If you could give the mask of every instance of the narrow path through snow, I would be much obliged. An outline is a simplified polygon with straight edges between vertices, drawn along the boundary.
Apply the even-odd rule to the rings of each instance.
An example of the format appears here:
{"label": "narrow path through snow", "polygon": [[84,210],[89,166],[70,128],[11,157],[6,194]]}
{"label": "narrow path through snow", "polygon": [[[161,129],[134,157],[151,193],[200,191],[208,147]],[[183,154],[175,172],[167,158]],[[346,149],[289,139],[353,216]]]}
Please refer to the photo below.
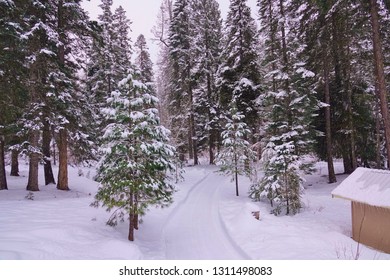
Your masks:
{"label": "narrow path through snow", "polygon": [[165,245],[166,259],[247,259],[248,257],[232,240],[226,230],[220,217],[218,204],[219,200],[218,190],[225,181],[223,177],[212,174],[214,170],[211,169],[209,174],[193,186],[186,199],[176,207],[163,230]]}

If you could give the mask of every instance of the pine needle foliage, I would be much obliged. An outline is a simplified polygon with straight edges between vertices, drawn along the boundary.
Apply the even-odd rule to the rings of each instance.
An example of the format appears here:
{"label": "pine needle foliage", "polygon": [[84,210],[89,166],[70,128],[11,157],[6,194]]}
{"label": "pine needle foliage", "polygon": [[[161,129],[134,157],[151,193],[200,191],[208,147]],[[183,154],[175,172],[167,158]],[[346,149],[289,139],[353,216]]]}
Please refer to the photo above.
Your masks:
{"label": "pine needle foliage", "polygon": [[158,100],[150,92],[149,88],[143,83],[138,80],[139,73],[131,73],[127,78],[120,82],[119,90],[112,92],[108,100],[109,107],[103,111],[111,121],[105,129],[104,138],[105,144],[102,150],[104,155],[98,167],[97,179],[100,181],[101,185],[96,195],[93,205],[97,207],[101,205],[109,211],[114,210],[108,224],[114,226],[120,221],[124,221],[125,217],[130,217],[130,223],[134,222],[131,217],[145,214],[149,206],[168,206],[172,201],[172,195],[175,189],[170,180],[169,173],[175,169],[174,163],[175,149],[168,144],[169,131],[161,126],[156,107]]}
{"label": "pine needle foliage", "polygon": [[222,148],[217,157],[217,164],[220,165],[220,172],[227,174],[232,176],[232,180],[236,182],[236,195],[239,196],[238,185],[238,176],[243,175],[248,176],[252,175],[251,164],[255,157],[255,153],[251,148],[251,146],[247,139],[250,135],[250,130],[247,125],[243,120],[244,116],[238,109],[234,100],[231,102],[230,117],[227,118],[227,122],[224,130],[221,135],[222,139]]}

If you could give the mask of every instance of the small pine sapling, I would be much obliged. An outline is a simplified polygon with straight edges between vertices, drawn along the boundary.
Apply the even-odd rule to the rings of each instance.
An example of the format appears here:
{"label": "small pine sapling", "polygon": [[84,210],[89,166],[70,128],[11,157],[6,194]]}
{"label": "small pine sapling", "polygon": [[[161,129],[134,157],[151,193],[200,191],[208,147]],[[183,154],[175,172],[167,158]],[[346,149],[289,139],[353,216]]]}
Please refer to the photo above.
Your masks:
{"label": "small pine sapling", "polygon": [[222,148],[217,157],[217,164],[220,165],[220,172],[233,176],[232,180],[235,181],[236,189],[236,196],[239,196],[239,187],[238,176],[241,175],[250,176],[252,173],[251,163],[255,158],[255,154],[251,147],[250,143],[246,139],[249,137],[250,131],[247,127],[247,125],[243,120],[244,116],[237,108],[236,103],[232,100],[230,112],[231,118],[227,118],[227,123],[224,130],[221,135],[222,137]]}

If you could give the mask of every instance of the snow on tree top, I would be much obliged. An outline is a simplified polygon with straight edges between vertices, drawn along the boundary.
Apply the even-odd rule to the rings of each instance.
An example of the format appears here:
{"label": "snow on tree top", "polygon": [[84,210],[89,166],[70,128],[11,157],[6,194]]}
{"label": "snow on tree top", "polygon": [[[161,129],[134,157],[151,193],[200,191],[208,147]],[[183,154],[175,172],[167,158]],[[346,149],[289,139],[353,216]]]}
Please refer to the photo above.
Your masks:
{"label": "snow on tree top", "polygon": [[374,206],[390,208],[390,171],[364,168],[358,168],[337,187],[332,192],[332,196],[342,198],[367,204]]}
{"label": "snow on tree top", "polygon": [[11,0],[0,0],[0,4],[6,4],[4,5],[14,6],[15,5],[13,1]]}

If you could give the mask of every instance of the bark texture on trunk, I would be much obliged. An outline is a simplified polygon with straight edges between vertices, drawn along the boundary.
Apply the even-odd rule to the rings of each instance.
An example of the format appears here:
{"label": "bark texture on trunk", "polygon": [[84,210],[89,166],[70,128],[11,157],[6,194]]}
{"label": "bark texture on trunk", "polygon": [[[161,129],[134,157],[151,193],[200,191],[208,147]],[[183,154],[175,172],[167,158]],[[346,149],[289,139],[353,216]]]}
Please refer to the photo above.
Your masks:
{"label": "bark texture on trunk", "polygon": [[239,196],[239,190],[238,175],[238,161],[236,151],[234,155],[235,171],[235,178],[236,192],[236,196]]}
{"label": "bark texture on trunk", "polygon": [[[26,189],[29,191],[39,191],[38,179],[39,159],[39,154],[36,152],[31,152],[30,156],[29,165],[29,170],[28,183]],[[31,145],[33,149],[37,149],[39,140],[39,131],[35,130],[34,130],[30,132],[30,145]]]}
{"label": "bark texture on trunk", "polygon": [[19,163],[18,161],[19,151],[15,150],[12,150],[11,153],[11,170],[10,175],[13,176],[19,176]]}
{"label": "bark texture on trunk", "polygon": [[129,217],[129,227],[128,240],[130,241],[134,241],[134,229],[135,231],[134,224],[134,214],[130,214]]}
{"label": "bark texture on trunk", "polygon": [[134,229],[137,230],[139,229],[139,222],[138,205],[138,195],[135,195],[135,199],[134,212],[135,213],[134,216]]}
{"label": "bark texture on trunk", "polygon": [[[68,133],[65,124],[64,127],[60,129],[59,134],[59,141],[58,145],[59,155],[59,169],[57,183],[57,189],[66,191],[69,190],[68,181],[68,153],[67,149],[68,143]],[[63,0],[59,0],[58,7],[58,23],[59,39],[62,44],[58,48],[58,61],[61,68],[65,66],[65,53],[66,39],[64,29],[65,29],[65,25],[64,4]]]}
{"label": "bark texture on trunk", "polygon": [[382,45],[380,31],[380,26],[378,10],[378,5],[376,0],[369,0],[370,6],[371,22],[372,30],[373,38],[372,36],[373,43],[374,61],[374,65],[376,80],[376,86],[379,97],[382,119],[384,127],[385,135],[385,144],[387,155],[387,168],[390,168],[389,160],[390,162],[390,123],[388,105],[388,100],[386,86],[384,66],[384,62]]}
{"label": "bark texture on trunk", "polygon": [[191,127],[190,129],[191,133],[191,137],[192,147],[193,151],[194,165],[198,165],[199,163],[198,155],[198,151],[197,146],[198,146],[196,134],[195,125],[195,121],[193,112],[192,112],[190,117],[191,119],[190,124],[191,122]]}
{"label": "bark texture on trunk", "polygon": [[329,104],[329,106],[325,107],[325,116],[326,138],[326,149],[327,157],[328,175],[328,179],[329,183],[333,183],[337,181],[336,179],[333,162],[333,149],[332,145],[331,124],[331,115],[330,100],[329,77],[329,66],[327,61],[325,61],[324,66],[324,81],[325,103]]}
{"label": "bark texture on trunk", "polygon": [[5,146],[4,139],[1,135],[0,138],[0,190],[4,190],[8,189],[7,184],[5,166],[5,157],[4,148]]}
{"label": "bark texture on trunk", "polygon": [[46,120],[44,123],[42,138],[42,148],[44,159],[44,169],[45,185],[53,184],[57,183],[55,181],[51,163],[51,148],[50,144],[51,140],[51,134],[50,125]]}
{"label": "bark texture on trunk", "polygon": [[68,181],[68,164],[67,143],[67,132],[66,128],[64,128],[60,130],[59,135],[59,166],[57,189],[62,190],[69,190]]}
{"label": "bark texture on trunk", "polygon": [[130,209],[129,218],[129,225],[128,240],[130,241],[134,241],[134,229],[135,231],[134,224],[135,217],[134,212],[134,194],[130,194],[130,202],[129,200],[130,206],[129,204],[131,211]]}
{"label": "bark texture on trunk", "polygon": [[213,133],[209,133],[209,163],[210,165],[214,165],[215,163],[215,153],[214,140]]}
{"label": "bark texture on trunk", "polygon": [[382,167],[381,148],[381,136],[380,117],[378,112],[376,115],[375,123],[376,121],[376,167],[377,169],[381,169]]}

